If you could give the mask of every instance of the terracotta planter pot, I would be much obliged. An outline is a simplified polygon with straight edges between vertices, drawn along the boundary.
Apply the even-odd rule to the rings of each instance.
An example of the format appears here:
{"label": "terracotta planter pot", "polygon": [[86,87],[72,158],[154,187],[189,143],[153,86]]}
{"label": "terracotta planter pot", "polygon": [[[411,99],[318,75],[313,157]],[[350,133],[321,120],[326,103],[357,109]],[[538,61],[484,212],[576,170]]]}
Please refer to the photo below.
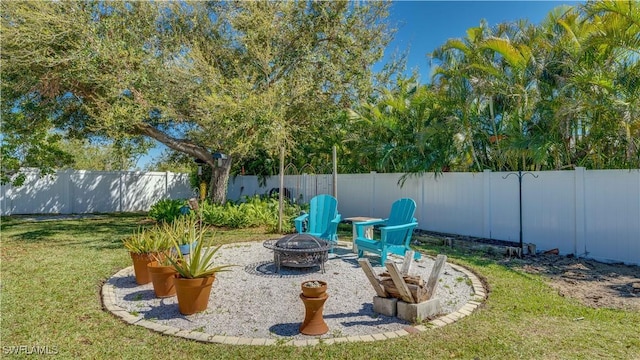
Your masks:
{"label": "terracotta planter pot", "polygon": [[[327,283],[324,281],[314,280],[310,280],[312,281],[306,281],[301,284],[301,287],[303,296],[310,298],[317,298],[321,297],[326,293],[327,287]],[[305,286],[306,283],[312,283],[314,282],[318,282],[321,286],[317,287],[313,287]]]}
{"label": "terracotta planter pot", "polygon": [[170,297],[176,295],[174,280],[177,276],[177,272],[173,266],[166,266],[158,265],[158,262],[153,261],[147,265],[156,297],[161,298]]}
{"label": "terracotta planter pot", "polygon": [[305,318],[299,329],[302,334],[309,335],[321,335],[326,333],[329,329],[323,318],[323,309],[325,301],[329,298],[329,294],[324,294],[320,297],[305,297],[302,293],[300,297],[305,307]]}
{"label": "terracotta planter pot", "polygon": [[178,303],[180,313],[184,315],[188,315],[203,311],[207,309],[209,299],[213,283],[215,280],[215,276],[209,276],[211,277],[191,279],[176,277],[174,281]]}
{"label": "terracotta planter pot", "polygon": [[154,261],[155,259],[152,254],[144,253],[145,254],[130,253],[133,263],[134,271],[137,284],[142,285],[151,282],[151,278],[148,271],[147,266],[150,262]]}

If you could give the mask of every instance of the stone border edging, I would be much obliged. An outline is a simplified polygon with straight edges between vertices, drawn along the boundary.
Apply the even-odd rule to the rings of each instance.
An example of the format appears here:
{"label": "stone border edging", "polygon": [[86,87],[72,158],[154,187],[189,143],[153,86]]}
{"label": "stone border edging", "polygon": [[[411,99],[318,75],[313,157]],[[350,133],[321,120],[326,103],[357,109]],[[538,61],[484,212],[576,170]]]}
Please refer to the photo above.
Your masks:
{"label": "stone border edging", "polygon": [[[395,331],[366,335],[340,337],[327,339],[281,340],[262,338],[251,338],[216,335],[195,331],[190,331],[145,320],[142,316],[134,316],[124,309],[116,305],[115,287],[107,281],[101,288],[101,297],[103,304],[103,308],[120,318],[128,324],[141,326],[153,331],[168,335],[209,343],[217,343],[229,345],[276,345],[311,346],[321,344],[330,344],[344,342],[364,342],[391,339],[440,327],[453,323],[471,314],[487,298],[487,293],[482,283],[475,273],[459,265],[448,262],[449,266],[465,274],[471,280],[474,294],[470,301],[456,311],[430,321],[425,325],[408,326],[404,329]],[[133,274],[133,265],[117,272],[111,277]]]}

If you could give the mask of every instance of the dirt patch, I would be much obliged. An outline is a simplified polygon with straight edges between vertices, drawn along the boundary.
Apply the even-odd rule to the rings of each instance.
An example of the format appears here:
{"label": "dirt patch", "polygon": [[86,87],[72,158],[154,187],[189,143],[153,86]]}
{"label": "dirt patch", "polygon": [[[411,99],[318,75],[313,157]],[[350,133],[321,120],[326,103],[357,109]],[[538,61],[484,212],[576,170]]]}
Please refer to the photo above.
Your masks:
{"label": "dirt patch", "polygon": [[543,254],[516,260],[505,260],[512,267],[528,273],[544,275],[548,278],[551,286],[558,291],[560,295],[577,299],[586,306],[597,308],[613,308],[640,311],[640,267],[620,264],[608,264],[586,259],[555,255]]}

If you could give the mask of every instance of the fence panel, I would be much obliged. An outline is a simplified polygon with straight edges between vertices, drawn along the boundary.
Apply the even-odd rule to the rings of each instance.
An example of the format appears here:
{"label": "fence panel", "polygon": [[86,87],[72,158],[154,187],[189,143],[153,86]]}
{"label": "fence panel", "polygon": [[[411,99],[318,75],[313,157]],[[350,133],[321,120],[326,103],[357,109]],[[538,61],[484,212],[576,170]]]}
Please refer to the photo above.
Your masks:
{"label": "fence panel", "polygon": [[584,210],[585,222],[585,248],[582,252],[591,258],[610,261],[619,261],[631,263],[640,263],[640,170],[602,170],[598,171],[588,171],[585,175],[585,206]]}
{"label": "fence panel", "polygon": [[374,198],[373,194],[374,192],[373,188],[374,177],[369,174],[338,174],[338,208],[343,218],[361,216],[365,216],[370,217],[374,216],[372,212]]}
{"label": "fence panel", "polygon": [[519,241],[519,195],[518,178],[512,175],[506,176],[510,173],[501,173],[485,172],[484,175],[489,177],[489,188],[490,195],[488,199],[489,203],[485,205],[489,213],[490,223],[489,238],[510,241]]}
{"label": "fence panel", "polygon": [[439,232],[475,236],[482,236],[483,230],[483,213],[484,189],[483,174],[463,173],[444,173],[436,176],[432,174],[425,175],[423,179],[424,193],[422,201],[423,218],[419,225],[421,229]]}
{"label": "fence panel", "polygon": [[574,172],[569,171],[565,172],[535,172],[536,178],[529,174],[525,174],[522,179],[523,225],[523,241],[534,243],[541,249],[547,249],[558,248],[561,253],[573,253],[575,249],[575,228],[576,224],[575,219],[576,215],[575,206],[575,177]]}
{"label": "fence panel", "polygon": [[[86,213],[107,212],[122,211],[122,195],[124,191],[120,172],[101,172],[77,171],[70,174],[68,186],[72,202],[71,207],[67,213]],[[59,177],[58,181],[63,180],[63,177]]]}
{"label": "fence panel", "polygon": [[[68,173],[62,173],[59,177],[53,176],[45,176],[40,178],[38,171],[26,171],[26,179],[23,185],[19,187],[15,187],[8,185],[2,185],[2,215],[40,213],[44,214],[51,213],[66,213],[70,207],[70,202],[67,184],[68,180]],[[60,181],[63,177],[66,181]]]}
{"label": "fence panel", "polygon": [[388,217],[393,202],[399,198],[404,197],[403,192],[407,192],[407,188],[401,188],[398,186],[398,182],[402,174],[380,174],[376,173],[370,175],[374,178],[373,185],[373,193],[369,196],[372,196],[374,201],[371,202],[371,213],[373,217],[384,218]]}

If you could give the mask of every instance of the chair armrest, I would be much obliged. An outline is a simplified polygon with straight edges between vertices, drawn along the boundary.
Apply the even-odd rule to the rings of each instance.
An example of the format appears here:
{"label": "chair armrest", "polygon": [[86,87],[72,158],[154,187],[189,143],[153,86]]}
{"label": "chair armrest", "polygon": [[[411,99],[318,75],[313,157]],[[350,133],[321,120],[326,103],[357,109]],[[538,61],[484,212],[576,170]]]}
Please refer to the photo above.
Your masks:
{"label": "chair armrest", "polygon": [[337,232],[338,224],[340,223],[341,219],[341,215],[337,214],[335,218],[331,220],[327,227],[326,232],[324,235],[332,241],[338,242],[337,241]]}
{"label": "chair armrest", "polygon": [[294,219],[294,222],[296,230],[299,233],[303,233],[304,229],[303,228],[303,223],[308,219],[309,215],[310,214],[303,214],[298,217]]}
{"label": "chair armrest", "polygon": [[381,234],[381,242],[382,246],[385,246],[387,239],[389,233],[401,232],[405,232],[408,234],[404,237],[404,241],[410,240],[413,233],[413,229],[419,224],[417,222],[407,223],[407,224],[391,226],[382,227],[380,228]]}
{"label": "chair armrest", "polygon": [[381,219],[377,220],[372,220],[361,222],[356,222],[352,224],[355,226],[356,232],[356,237],[361,238],[365,237],[364,234],[365,228],[375,226],[373,225],[378,225],[383,224],[388,220],[386,219]]}
{"label": "chair armrest", "polygon": [[414,222],[405,224],[401,225],[389,226],[384,227],[380,227],[380,231],[383,233],[393,232],[400,231],[406,231],[407,229],[411,229],[415,228],[418,224],[417,222]]}

